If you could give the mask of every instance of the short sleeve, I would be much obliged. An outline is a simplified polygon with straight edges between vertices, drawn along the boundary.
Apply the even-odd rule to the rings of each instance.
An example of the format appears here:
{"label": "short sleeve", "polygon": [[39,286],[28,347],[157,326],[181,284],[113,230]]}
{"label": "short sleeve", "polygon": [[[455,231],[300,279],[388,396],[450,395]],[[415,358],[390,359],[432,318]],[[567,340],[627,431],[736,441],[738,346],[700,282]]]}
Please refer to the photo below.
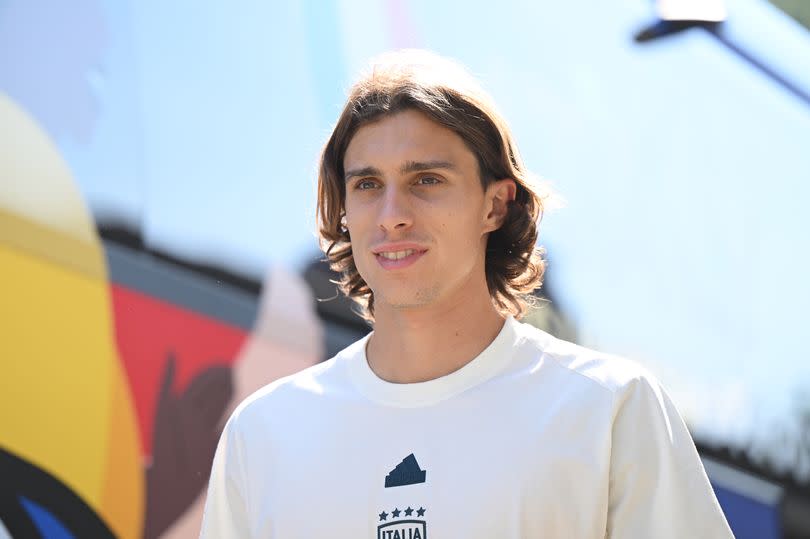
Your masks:
{"label": "short sleeve", "polygon": [[245,484],[244,464],[234,415],[226,425],[220,438],[216,451],[210,477],[201,530],[200,539],[241,539],[250,537]]}
{"label": "short sleeve", "polygon": [[632,380],[617,394],[612,435],[607,531],[606,537],[616,539],[639,538],[673,539],[701,539],[734,538],[723,514],[686,426],[671,400],[657,381],[648,376],[640,375]]}

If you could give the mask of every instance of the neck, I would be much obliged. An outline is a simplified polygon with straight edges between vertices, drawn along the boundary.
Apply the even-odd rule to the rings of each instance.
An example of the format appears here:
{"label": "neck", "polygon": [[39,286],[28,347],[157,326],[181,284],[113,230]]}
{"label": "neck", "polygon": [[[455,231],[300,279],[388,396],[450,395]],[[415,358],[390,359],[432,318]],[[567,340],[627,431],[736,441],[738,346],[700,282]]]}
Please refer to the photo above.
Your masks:
{"label": "neck", "polygon": [[464,297],[462,301],[450,302],[442,306],[432,306],[424,308],[399,309],[383,304],[375,306],[374,332],[367,345],[367,355],[369,366],[376,375],[384,380],[395,383],[415,383],[434,379],[451,373],[461,368],[483,351],[495,338],[503,327],[504,318],[495,308],[486,289],[484,294]]}

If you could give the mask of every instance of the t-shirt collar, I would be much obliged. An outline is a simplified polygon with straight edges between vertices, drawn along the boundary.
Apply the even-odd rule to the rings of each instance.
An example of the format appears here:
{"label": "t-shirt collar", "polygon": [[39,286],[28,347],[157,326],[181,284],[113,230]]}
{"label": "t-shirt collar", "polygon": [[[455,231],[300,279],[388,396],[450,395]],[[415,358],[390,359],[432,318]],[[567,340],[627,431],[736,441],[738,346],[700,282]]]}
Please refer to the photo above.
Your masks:
{"label": "t-shirt collar", "polygon": [[357,389],[370,399],[385,405],[400,407],[419,407],[433,404],[465,391],[486,381],[502,370],[510,361],[517,338],[516,327],[518,323],[511,315],[505,321],[501,330],[492,342],[477,356],[458,370],[441,377],[423,382],[399,384],[386,381],[378,377],[369,366],[366,354],[366,349],[371,333],[341,352],[338,359],[344,362],[350,378]]}

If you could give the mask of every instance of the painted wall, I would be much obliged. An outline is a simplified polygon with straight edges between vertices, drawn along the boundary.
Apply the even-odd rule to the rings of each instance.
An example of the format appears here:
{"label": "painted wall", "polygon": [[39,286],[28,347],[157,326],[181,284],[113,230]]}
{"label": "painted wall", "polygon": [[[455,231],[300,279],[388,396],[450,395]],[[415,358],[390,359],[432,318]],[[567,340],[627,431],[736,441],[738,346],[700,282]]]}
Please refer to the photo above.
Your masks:
{"label": "painted wall", "polygon": [[4,178],[0,211],[0,405],[0,537],[123,537],[195,537],[199,534],[204,494],[214,452],[224,421],[242,399],[269,382],[322,360],[322,333],[310,293],[302,278],[281,268],[270,269],[260,297],[137,250],[99,239],[93,220],[64,160],[41,126],[5,95],[0,94],[0,148],[0,178]]}
{"label": "painted wall", "polygon": [[[623,0],[584,7],[578,3],[470,0],[463,10],[426,0],[168,2],[5,0],[0,3],[0,218],[2,370],[0,447],[5,465],[68,501],[62,514],[44,497],[15,490],[0,520],[31,526],[104,526],[121,537],[193,532],[202,481],[194,476],[165,513],[153,513],[162,457],[178,449],[160,442],[162,433],[185,428],[202,449],[185,474],[201,466],[220,418],[249,384],[311,363],[318,354],[286,340],[282,317],[262,314],[271,286],[260,300],[154,266],[135,273],[155,276],[143,283],[131,276],[143,261],[98,240],[94,222],[121,222],[141,232],[147,244],[192,261],[214,264],[261,282],[271,268],[299,268],[314,255],[314,173],[317,156],[355,73],[376,53],[398,47],[427,47],[459,59],[482,79],[515,129],[525,160],[565,201],[565,208],[547,212],[541,234],[550,258],[549,280],[564,311],[575,320],[582,343],[641,360],[663,380],[699,440],[738,448],[810,481],[810,461],[799,444],[810,377],[803,347],[804,307],[810,299],[806,200],[810,174],[810,113],[803,103],[704,32],[691,31],[641,47],[631,37],[653,17],[649,1]],[[729,31],[748,42],[764,62],[807,83],[810,38],[805,30],[761,0],[729,1]],[[192,417],[186,403],[209,390],[218,395],[204,414]],[[211,302],[197,304],[175,291],[202,286]],[[297,297],[273,300],[298,307],[304,321],[308,300]],[[266,362],[238,359],[247,353],[279,363],[259,377]]]}

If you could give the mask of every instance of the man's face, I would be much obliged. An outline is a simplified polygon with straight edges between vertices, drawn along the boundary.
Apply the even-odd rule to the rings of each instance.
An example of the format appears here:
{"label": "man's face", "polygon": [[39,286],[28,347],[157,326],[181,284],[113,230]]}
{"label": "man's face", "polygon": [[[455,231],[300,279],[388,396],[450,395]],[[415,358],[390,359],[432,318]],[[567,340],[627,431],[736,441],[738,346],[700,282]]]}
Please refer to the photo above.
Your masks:
{"label": "man's face", "polygon": [[420,112],[409,110],[389,116],[360,128],[351,140],[344,157],[346,188],[345,209],[355,263],[362,277],[374,293],[376,311],[386,306],[403,309],[463,301],[466,294],[485,283],[484,266],[487,233],[495,228],[492,213],[492,195],[481,187],[477,159],[456,133],[434,122]]}

